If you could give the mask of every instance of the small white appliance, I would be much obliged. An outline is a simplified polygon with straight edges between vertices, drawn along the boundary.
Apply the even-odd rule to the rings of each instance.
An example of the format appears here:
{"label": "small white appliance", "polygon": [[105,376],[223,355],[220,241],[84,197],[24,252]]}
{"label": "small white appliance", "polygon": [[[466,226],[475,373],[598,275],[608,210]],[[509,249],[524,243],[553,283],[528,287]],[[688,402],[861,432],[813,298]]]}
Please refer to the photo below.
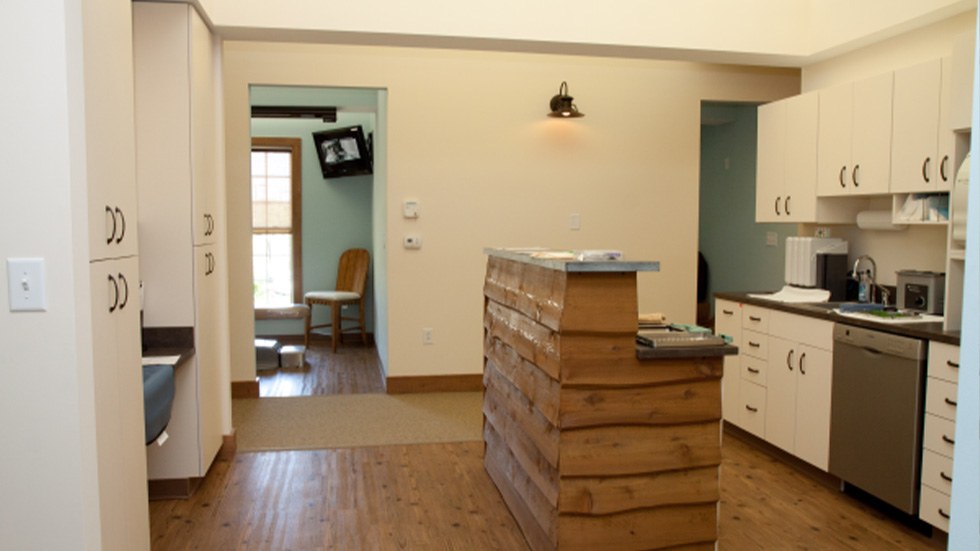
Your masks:
{"label": "small white appliance", "polygon": [[785,273],[785,282],[790,285],[808,288],[821,288],[831,291],[831,300],[844,300],[846,281],[848,243],[840,238],[787,237],[786,242]]}

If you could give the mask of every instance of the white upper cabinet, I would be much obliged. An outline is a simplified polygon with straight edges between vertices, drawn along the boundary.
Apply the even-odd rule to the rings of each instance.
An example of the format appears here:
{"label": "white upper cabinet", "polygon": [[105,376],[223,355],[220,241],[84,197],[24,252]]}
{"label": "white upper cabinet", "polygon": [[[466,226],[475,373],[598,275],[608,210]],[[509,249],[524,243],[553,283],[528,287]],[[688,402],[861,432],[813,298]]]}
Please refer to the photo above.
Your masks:
{"label": "white upper cabinet", "polygon": [[887,73],[875,77],[826,89],[820,91],[818,150],[817,195],[823,197],[888,193],[891,163],[892,107],[893,73]]}
{"label": "white upper cabinet", "polygon": [[756,221],[761,222],[817,222],[816,195],[815,191],[817,154],[816,142],[818,114],[818,96],[814,93],[796,96],[761,106],[758,113]]}
{"label": "white upper cabinet", "polygon": [[818,125],[821,98],[817,92],[810,92],[761,106],[758,110],[757,183],[756,196],[756,222],[826,223],[853,223],[857,206],[834,199],[821,199],[817,197],[818,153]]}
{"label": "white upper cabinet", "polygon": [[948,122],[951,65],[949,58],[933,60],[896,71],[894,75],[894,100],[893,133],[891,163],[891,192],[904,192],[949,191],[953,175],[953,137]]}

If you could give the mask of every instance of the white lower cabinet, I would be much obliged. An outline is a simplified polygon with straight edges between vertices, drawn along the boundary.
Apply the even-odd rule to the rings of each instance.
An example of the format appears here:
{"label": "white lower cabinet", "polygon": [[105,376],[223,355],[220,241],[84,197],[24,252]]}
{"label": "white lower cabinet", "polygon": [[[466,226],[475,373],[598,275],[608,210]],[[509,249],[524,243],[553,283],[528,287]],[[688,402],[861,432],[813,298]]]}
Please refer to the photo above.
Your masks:
{"label": "white lower cabinet", "polygon": [[774,337],[770,341],[770,349],[766,417],[766,440],[823,470],[827,470],[829,454],[830,410],[832,372],[832,351]]}
{"label": "white lower cabinet", "polygon": [[[722,412],[724,421],[739,425],[740,364],[738,356],[725,356],[723,361],[722,396]],[[729,337],[734,346],[740,346],[741,336],[741,305],[735,302],[723,300],[715,300],[715,334]]]}
{"label": "white lower cabinet", "polygon": [[737,335],[738,356],[726,360],[723,384],[723,414],[725,420],[825,471],[828,467],[829,454],[833,348],[833,322],[725,300],[716,300],[716,334]]}
{"label": "white lower cabinet", "polygon": [[934,526],[948,532],[953,474],[953,459],[955,444],[955,429],[959,359],[959,347],[943,343],[930,341],[927,369],[926,392],[919,517]]}

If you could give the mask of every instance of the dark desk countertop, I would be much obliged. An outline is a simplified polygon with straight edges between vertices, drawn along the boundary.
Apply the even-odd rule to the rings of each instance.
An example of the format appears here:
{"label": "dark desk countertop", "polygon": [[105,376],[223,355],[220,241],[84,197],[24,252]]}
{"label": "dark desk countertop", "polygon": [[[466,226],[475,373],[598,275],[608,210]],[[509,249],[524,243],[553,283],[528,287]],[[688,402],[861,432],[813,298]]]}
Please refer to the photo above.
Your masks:
{"label": "dark desk countertop", "polygon": [[715,298],[752,305],[779,311],[822,319],[838,323],[866,328],[888,333],[916,338],[941,342],[958,346],[960,342],[960,331],[944,331],[942,322],[927,322],[883,323],[846,316],[842,316],[827,308],[808,303],[786,303],[752,297],[747,293],[733,292],[716,292]]}
{"label": "dark desk countertop", "polygon": [[636,350],[637,358],[641,360],[676,359],[714,357],[718,357],[738,354],[738,348],[732,345],[710,346],[672,347],[666,347],[656,348],[643,345],[637,343]]}

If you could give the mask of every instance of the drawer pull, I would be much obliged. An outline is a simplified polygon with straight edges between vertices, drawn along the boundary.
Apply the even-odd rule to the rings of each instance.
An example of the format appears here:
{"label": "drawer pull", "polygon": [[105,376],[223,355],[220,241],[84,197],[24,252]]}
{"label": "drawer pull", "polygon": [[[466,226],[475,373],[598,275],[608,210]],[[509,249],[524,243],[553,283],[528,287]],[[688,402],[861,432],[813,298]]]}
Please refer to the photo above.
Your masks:
{"label": "drawer pull", "polygon": [[955,440],[951,438],[950,439],[947,435],[943,434],[942,436],[942,440],[947,443],[951,445],[955,445]]}
{"label": "drawer pull", "polygon": [[733,315],[734,313],[734,311],[728,310],[724,310],[724,309],[722,310],[723,314],[728,315]]}
{"label": "drawer pull", "polygon": [[940,471],[940,477],[944,480],[948,482],[952,482],[952,477],[948,475],[943,471]]}
{"label": "drawer pull", "polygon": [[749,346],[754,348],[758,348],[761,346],[760,344],[755,342],[749,341]]}
{"label": "drawer pull", "polygon": [[951,406],[956,407],[958,402],[947,397],[945,398],[944,399],[945,403]]}
{"label": "drawer pull", "polygon": [[949,367],[958,369],[960,366],[961,365],[957,362],[954,362],[950,360],[947,360],[946,363]]}
{"label": "drawer pull", "polygon": [[758,408],[753,407],[749,405],[746,405],[745,407],[748,411],[753,412],[753,413],[758,412]]}
{"label": "drawer pull", "polygon": [[753,316],[749,316],[750,321],[757,322],[763,321],[761,317]]}
{"label": "drawer pull", "polygon": [[760,370],[755,368],[749,367],[746,369],[751,373],[755,374],[759,374],[760,372]]}
{"label": "drawer pull", "polygon": [[939,515],[948,520],[950,519],[950,515],[948,513],[944,512],[942,508],[938,508],[940,509],[937,509]]}

